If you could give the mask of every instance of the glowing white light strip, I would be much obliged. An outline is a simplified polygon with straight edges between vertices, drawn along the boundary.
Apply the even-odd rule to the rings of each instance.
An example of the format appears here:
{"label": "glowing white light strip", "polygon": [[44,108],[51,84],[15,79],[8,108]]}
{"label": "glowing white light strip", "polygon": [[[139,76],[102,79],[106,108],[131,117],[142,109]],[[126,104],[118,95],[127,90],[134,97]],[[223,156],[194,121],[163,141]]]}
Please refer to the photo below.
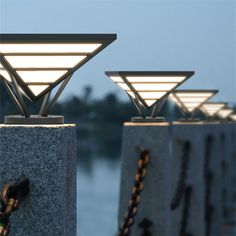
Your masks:
{"label": "glowing white light strip", "polygon": [[[173,96],[175,96],[179,98],[177,99],[174,99],[178,101],[178,102],[176,104],[181,108],[183,103],[183,105],[187,110],[188,112],[192,112],[196,110],[197,108],[201,106],[201,104],[207,101],[214,93],[210,92],[179,92],[175,91]],[[181,101],[179,102],[178,100],[179,99]]]}
{"label": "glowing white light strip", "polygon": [[145,100],[145,101],[148,106],[152,106],[156,101],[157,103],[157,100]]}
{"label": "glowing white light strip", "polygon": [[0,62],[0,75],[2,75],[7,81],[11,82],[11,78],[9,74],[2,65]]}
{"label": "glowing white light strip", "polygon": [[54,82],[67,72],[67,70],[64,70],[60,71],[17,71],[17,72],[26,84],[27,83],[36,82],[49,84]]}
{"label": "glowing white light strip", "polygon": [[184,103],[190,103],[192,102],[197,103],[195,102],[202,103],[204,100],[205,102],[206,97],[180,97],[181,101]]}
{"label": "glowing white light strip", "polygon": [[139,94],[144,100],[147,99],[153,99],[157,100],[164,96],[166,93],[167,92],[139,92]]}
{"label": "glowing white light strip", "polygon": [[75,66],[84,59],[85,59],[86,56],[6,56],[7,61],[15,68],[72,68]]}
{"label": "glowing white light strip", "polygon": [[236,121],[236,114],[234,114],[229,117],[234,121]]}
{"label": "glowing white light strip", "polygon": [[125,90],[125,91],[130,90],[130,89],[127,84],[123,83],[117,83],[121,88]]}
{"label": "glowing white light strip", "polygon": [[29,88],[35,96],[37,96],[46,89],[48,89],[46,88],[50,86],[47,85],[30,85],[28,86]]}
{"label": "glowing white light strip", "polygon": [[174,88],[177,84],[178,83],[168,84],[154,84],[156,83],[150,84],[144,84],[146,83],[140,84],[134,84],[133,82],[132,86],[133,86],[135,90],[140,91],[169,91]]}
{"label": "glowing white light strip", "polygon": [[179,83],[183,81],[186,77],[184,76],[172,76],[174,77],[168,76],[147,76],[143,77],[139,76],[126,76],[127,80],[131,83],[136,82],[144,82],[142,83],[148,82],[161,83],[170,82]]}
{"label": "glowing white light strip", "polygon": [[230,116],[233,112],[233,110],[231,109],[221,109],[217,114],[222,118],[224,119]]}
{"label": "glowing white light strip", "polygon": [[211,103],[205,103],[207,104],[203,104],[202,107],[203,112],[211,116],[213,116],[221,109],[226,105],[223,103],[215,103],[209,104]]}
{"label": "glowing white light strip", "polygon": [[187,93],[187,92],[185,93],[179,92],[174,93],[179,97],[209,97],[213,95],[213,93],[208,92],[210,93],[205,92],[207,93],[200,93],[202,92],[196,93],[198,92],[194,93],[190,93],[192,92]]}
{"label": "glowing white light strip", "polygon": [[118,76],[111,76],[110,78],[115,82],[117,83],[120,82],[124,82],[122,78]]}
{"label": "glowing white light strip", "polygon": [[[128,82],[136,92],[143,100],[148,106],[151,106],[163,97],[187,78],[187,76],[169,76],[171,75],[163,76],[164,75],[156,76],[125,76],[125,78],[124,78],[119,75],[113,75],[108,77],[116,83],[123,89],[131,96],[135,98],[135,96],[131,89],[128,85]],[[140,99],[139,103],[142,103],[142,100]]]}
{"label": "glowing white light strip", "polygon": [[57,43],[49,44],[33,44],[35,43],[29,44],[19,44],[21,43],[15,44],[4,44],[0,43],[0,52],[3,53],[91,53],[98,49],[102,44],[95,43],[73,44],[59,44],[61,43],[55,44]]}

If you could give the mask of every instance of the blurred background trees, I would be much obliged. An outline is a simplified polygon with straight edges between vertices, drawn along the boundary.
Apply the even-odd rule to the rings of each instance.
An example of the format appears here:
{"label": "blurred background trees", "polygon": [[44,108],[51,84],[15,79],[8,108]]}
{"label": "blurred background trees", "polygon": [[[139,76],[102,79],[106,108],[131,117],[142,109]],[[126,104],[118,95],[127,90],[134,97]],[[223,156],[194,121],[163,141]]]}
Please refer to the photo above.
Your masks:
{"label": "blurred background trees", "polygon": [[[120,100],[116,94],[112,93],[107,94],[103,99],[92,99],[93,95],[92,87],[86,86],[84,88],[81,96],[72,96],[66,100],[58,102],[51,113],[56,114],[65,115],[65,123],[76,123],[77,125],[78,147],[80,156],[86,157],[99,155],[104,157],[113,158],[118,158],[120,153],[121,146],[122,130],[123,123],[129,121],[134,116],[138,116],[133,105],[129,100],[125,101]],[[14,114],[19,114],[10,98],[3,88],[0,88],[0,119],[2,124],[5,115]],[[161,111],[160,116],[168,117],[169,120],[175,119],[180,116],[180,111],[172,104],[174,103],[167,102]],[[32,114],[36,114],[40,107],[41,101],[37,102],[39,103],[33,104],[27,101],[27,104]]]}

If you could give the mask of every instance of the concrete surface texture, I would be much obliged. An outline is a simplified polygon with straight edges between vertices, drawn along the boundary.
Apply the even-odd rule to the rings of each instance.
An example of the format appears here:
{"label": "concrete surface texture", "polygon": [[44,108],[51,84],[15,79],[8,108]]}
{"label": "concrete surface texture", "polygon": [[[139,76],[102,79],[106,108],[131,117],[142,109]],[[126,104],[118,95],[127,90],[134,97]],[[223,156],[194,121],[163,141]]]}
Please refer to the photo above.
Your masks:
{"label": "concrete surface texture", "polygon": [[51,236],[71,236],[76,235],[76,136],[75,125],[54,125],[20,126],[0,125],[0,187],[7,183],[14,183],[17,178],[23,174],[30,178],[30,194],[22,204],[18,210],[12,214],[11,220],[12,224],[11,235],[16,236],[40,236],[44,235]]}
{"label": "concrete surface texture", "polygon": [[150,162],[147,171],[147,176],[144,181],[144,190],[141,194],[141,200],[137,215],[130,236],[144,235],[144,230],[139,225],[145,217],[146,218],[153,223],[149,228],[151,235],[169,236],[170,235],[170,187],[171,189],[169,176],[170,170],[170,158],[169,135],[169,123],[125,123],[123,133],[122,158],[121,189],[119,215],[119,225],[123,222],[123,218],[128,206],[135,177],[135,173],[137,169],[137,161],[138,161],[141,147],[150,151]]}
{"label": "concrete surface texture", "polygon": [[221,146],[221,130],[219,122],[207,122],[203,124],[203,138],[205,141],[205,152],[207,147],[207,140],[210,136],[212,141],[210,145],[208,146],[209,150],[208,163],[209,161],[208,168],[208,172],[211,173],[212,177],[210,185],[210,193],[208,201],[208,206],[213,209],[208,211],[210,215],[210,221],[205,223],[208,230],[208,236],[222,236],[223,232],[223,212],[222,189],[222,184],[223,186],[222,177],[222,167],[221,156],[222,158],[221,151],[222,153]]}
{"label": "concrete surface texture", "polygon": [[183,147],[187,140],[190,144],[190,149],[188,157],[188,166],[186,174],[185,183],[192,188],[192,192],[189,200],[189,204],[187,204],[183,196],[179,206],[171,212],[171,236],[177,236],[181,235],[180,231],[183,226],[184,212],[184,206],[187,205],[188,213],[187,217],[187,221],[184,226],[185,230],[185,233],[189,233],[193,235],[201,236],[205,235],[205,223],[204,219],[205,215],[205,210],[204,201],[205,197],[204,178],[203,172],[204,166],[204,152],[205,144],[203,139],[203,135],[202,122],[174,122],[172,126],[172,154],[171,171],[172,187],[171,198],[174,198],[180,177],[181,167],[182,163]]}

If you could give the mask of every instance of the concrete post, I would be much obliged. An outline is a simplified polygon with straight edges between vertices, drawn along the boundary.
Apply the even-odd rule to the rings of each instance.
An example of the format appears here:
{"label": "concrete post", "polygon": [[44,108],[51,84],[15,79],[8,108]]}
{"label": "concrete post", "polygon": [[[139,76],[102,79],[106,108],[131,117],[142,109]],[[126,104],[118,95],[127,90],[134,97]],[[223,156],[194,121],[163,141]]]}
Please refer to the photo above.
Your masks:
{"label": "concrete post", "polygon": [[[193,235],[204,236],[205,234],[205,223],[204,219],[205,215],[205,209],[204,205],[205,199],[204,176],[203,174],[204,164],[204,144],[202,132],[203,132],[202,126],[202,122],[174,122],[172,126],[172,162],[171,166],[172,180],[172,191],[171,195],[172,203],[174,198],[177,188],[180,177],[180,174],[183,163],[183,147],[187,140],[190,144],[190,149],[188,157],[188,162],[186,176],[186,184],[192,188],[192,192],[190,196],[188,201],[183,197],[181,201],[179,206],[173,211],[171,215],[172,225],[172,231],[171,236],[177,236],[184,235],[180,228],[184,229],[185,233],[189,233]],[[184,212],[183,213],[184,209],[187,209],[188,213],[186,216]],[[183,219],[186,217],[188,219]]]}
{"label": "concrete post", "polygon": [[[206,230],[208,230],[206,235],[213,236],[222,236],[223,234],[222,228],[223,224],[222,200],[222,186],[221,163],[221,149],[220,126],[220,122],[204,122],[203,125],[203,139],[205,143],[205,161],[208,161],[208,173],[211,175],[210,190],[209,198],[204,200],[206,200],[205,204],[205,209],[208,214],[209,218],[206,223]],[[211,136],[211,143],[207,145],[207,141]],[[206,156],[207,152],[206,147],[208,147],[208,157]]]}
{"label": "concrete post", "polygon": [[142,147],[150,151],[150,162],[147,169],[148,174],[144,181],[144,190],[141,194],[141,200],[135,222],[132,228],[131,236],[143,235],[144,231],[139,225],[143,220],[145,218],[152,222],[152,226],[150,226],[149,231],[151,235],[172,236],[170,232],[170,181],[170,160],[169,137],[169,123],[125,123],[123,133],[122,160],[121,192],[120,197],[119,220],[119,225],[123,222],[123,218],[128,206],[131,195],[132,187],[134,183],[135,174],[137,167],[137,163],[139,156],[139,148]]}
{"label": "concrete post", "polygon": [[235,182],[236,168],[235,166],[236,162],[234,154],[235,152],[235,145],[236,147],[234,135],[235,131],[235,124],[229,122],[221,125],[222,133],[223,138],[224,136],[224,142],[222,143],[223,147],[223,164],[224,162],[223,169],[223,177],[224,181],[223,190],[224,215],[224,233],[231,236],[231,235],[235,235],[236,231],[236,209],[234,195],[235,187],[236,189]]}
{"label": "concrete post", "polygon": [[11,220],[12,224],[11,235],[18,236],[40,236],[44,235],[51,236],[72,236],[76,235],[76,141],[75,125],[52,125],[20,126],[0,125],[0,187],[7,183],[13,183],[22,174],[26,175],[30,180],[30,194],[17,211],[12,214]]}

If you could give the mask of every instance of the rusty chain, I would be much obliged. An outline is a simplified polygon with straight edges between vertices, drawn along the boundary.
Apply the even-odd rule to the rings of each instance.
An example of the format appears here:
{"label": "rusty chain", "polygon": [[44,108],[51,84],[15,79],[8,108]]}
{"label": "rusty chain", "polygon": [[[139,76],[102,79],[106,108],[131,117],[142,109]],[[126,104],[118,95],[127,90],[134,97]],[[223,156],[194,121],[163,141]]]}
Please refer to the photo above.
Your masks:
{"label": "rusty chain", "polygon": [[25,177],[21,177],[12,185],[6,184],[3,188],[1,194],[1,202],[2,206],[0,209],[0,236],[5,236],[9,235],[9,234],[11,227],[10,217],[12,213],[18,209],[23,199],[29,192],[29,179]]}
{"label": "rusty chain", "polygon": [[119,230],[118,234],[115,236],[129,236],[131,232],[131,228],[134,223],[135,219],[135,217],[138,211],[138,207],[141,199],[141,192],[143,191],[144,187],[144,178],[146,177],[147,173],[147,167],[150,159],[149,152],[146,150],[142,151],[141,150],[140,156],[138,162],[138,168],[135,175],[135,181],[134,185],[132,189],[131,200],[130,198],[128,209],[124,216],[123,222],[120,227]]}
{"label": "rusty chain", "polygon": [[190,213],[191,198],[193,190],[191,185],[187,185],[187,178],[189,167],[189,161],[191,149],[191,144],[189,141],[185,141],[182,148],[182,156],[180,169],[179,178],[174,196],[171,203],[171,210],[173,211],[177,209],[180,205],[183,200],[182,216],[180,228],[179,233],[180,236],[192,236],[192,234],[187,232],[189,215]]}
{"label": "rusty chain", "polygon": [[175,210],[180,204],[185,192],[186,186],[186,182],[189,166],[189,158],[191,149],[191,145],[189,141],[186,141],[183,146],[182,153],[181,165],[180,169],[179,178],[176,190],[173,198],[171,204],[171,210]]}
{"label": "rusty chain", "polygon": [[188,232],[187,232],[189,216],[190,211],[189,213],[191,202],[191,198],[193,191],[193,190],[192,186],[188,185],[185,190],[184,193],[184,202],[183,206],[182,213],[181,225],[179,233],[180,236],[192,236],[194,235]]}

